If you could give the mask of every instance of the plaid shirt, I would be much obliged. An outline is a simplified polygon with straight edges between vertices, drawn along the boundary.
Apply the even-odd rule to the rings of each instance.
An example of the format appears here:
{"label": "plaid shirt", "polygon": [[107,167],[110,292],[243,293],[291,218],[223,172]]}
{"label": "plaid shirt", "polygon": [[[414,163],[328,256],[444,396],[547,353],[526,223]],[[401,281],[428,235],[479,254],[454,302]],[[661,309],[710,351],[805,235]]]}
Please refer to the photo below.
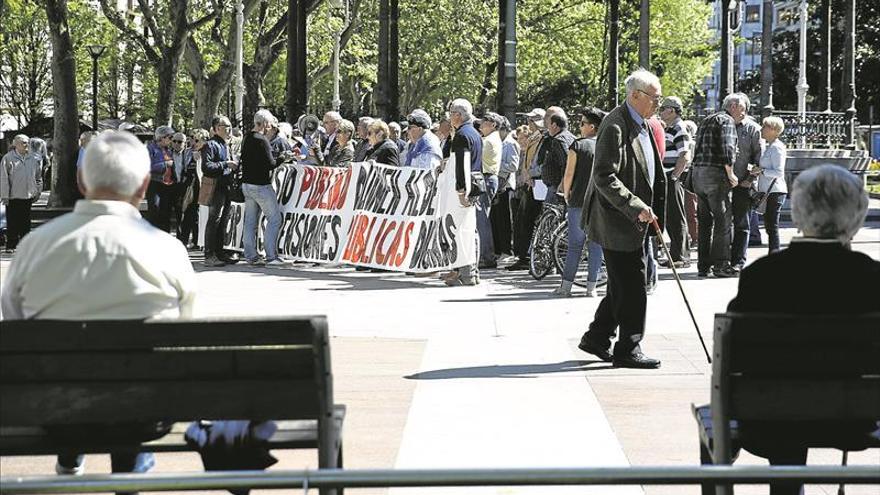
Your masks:
{"label": "plaid shirt", "polygon": [[711,115],[704,120],[698,129],[695,140],[696,145],[692,167],[712,167],[723,168],[727,165],[732,166],[735,162],[737,154],[737,133],[734,120],[727,112],[723,111]]}

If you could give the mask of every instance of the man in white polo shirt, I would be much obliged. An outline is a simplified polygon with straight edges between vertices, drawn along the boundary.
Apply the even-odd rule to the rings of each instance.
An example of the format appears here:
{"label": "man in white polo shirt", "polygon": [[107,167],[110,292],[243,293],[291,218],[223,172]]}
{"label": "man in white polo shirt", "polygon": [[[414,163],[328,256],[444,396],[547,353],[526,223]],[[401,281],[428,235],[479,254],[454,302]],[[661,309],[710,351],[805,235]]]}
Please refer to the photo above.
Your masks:
{"label": "man in white polo shirt", "polygon": [[[130,133],[108,131],[94,138],[85,152],[81,186],[86,199],[78,201],[73,211],[44,225],[23,239],[15,256],[3,278],[1,303],[3,319],[57,319],[70,320],[168,318],[188,317],[192,315],[195,295],[195,276],[184,246],[172,236],[154,227],[142,218],[137,207],[143,199],[150,182],[150,161],[146,148]],[[139,453],[135,447],[129,451],[111,453],[113,472],[144,472],[154,464],[152,453]],[[59,456],[58,473],[76,474],[82,472],[82,455]]]}

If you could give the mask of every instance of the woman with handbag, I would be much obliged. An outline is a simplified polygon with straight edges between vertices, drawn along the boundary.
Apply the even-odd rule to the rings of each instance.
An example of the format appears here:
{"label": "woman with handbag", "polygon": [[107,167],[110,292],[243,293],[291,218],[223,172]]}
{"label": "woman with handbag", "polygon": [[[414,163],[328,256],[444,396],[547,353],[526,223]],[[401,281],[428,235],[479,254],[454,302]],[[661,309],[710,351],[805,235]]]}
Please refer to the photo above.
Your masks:
{"label": "woman with handbag", "polygon": [[760,174],[758,178],[758,190],[766,194],[765,203],[764,220],[765,228],[768,236],[769,254],[780,250],[779,229],[778,225],[780,216],[780,211],[787,195],[787,187],[784,175],[787,150],[785,145],[778,138],[784,129],[783,121],[779,117],[771,116],[763,119],[761,134],[766,143],[766,147],[760,159]]}

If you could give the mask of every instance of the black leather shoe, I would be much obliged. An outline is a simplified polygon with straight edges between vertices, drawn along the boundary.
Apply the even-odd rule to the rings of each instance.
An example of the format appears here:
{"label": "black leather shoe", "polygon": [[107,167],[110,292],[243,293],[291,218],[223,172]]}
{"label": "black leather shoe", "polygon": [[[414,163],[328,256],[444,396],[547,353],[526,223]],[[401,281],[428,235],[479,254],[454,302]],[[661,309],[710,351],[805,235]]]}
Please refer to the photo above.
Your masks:
{"label": "black leather shoe", "polygon": [[528,262],[522,261],[518,261],[513,264],[508,266],[505,270],[511,271],[529,270],[529,266]]}
{"label": "black leather shoe", "polygon": [[649,369],[655,369],[660,368],[661,363],[660,360],[647,357],[643,353],[639,352],[638,353],[613,357],[613,363],[615,367],[624,368]]}
{"label": "black leather shoe", "polygon": [[713,275],[717,278],[734,278],[739,276],[739,270],[732,266],[726,266],[720,269],[713,270]]}
{"label": "black leather shoe", "polygon": [[709,275],[709,271],[707,270],[698,270],[697,276],[700,278],[707,278]]}
{"label": "black leather shoe", "polygon": [[578,347],[579,349],[595,356],[606,362],[613,362],[613,357],[608,348],[605,348],[590,338],[586,334],[582,337]]}

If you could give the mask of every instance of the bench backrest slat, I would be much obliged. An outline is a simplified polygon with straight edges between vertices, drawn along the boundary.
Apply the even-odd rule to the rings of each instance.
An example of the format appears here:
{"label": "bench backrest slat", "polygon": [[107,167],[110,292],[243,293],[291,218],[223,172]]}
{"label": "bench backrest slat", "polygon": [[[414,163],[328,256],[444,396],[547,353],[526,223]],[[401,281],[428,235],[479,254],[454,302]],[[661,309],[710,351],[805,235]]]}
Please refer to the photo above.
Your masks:
{"label": "bench backrest slat", "polygon": [[731,419],[841,420],[880,419],[880,314],[844,315],[837,316],[744,314],[727,313],[716,315],[715,350],[715,365],[713,369],[713,386],[718,394],[724,395],[720,404],[715,404],[717,395],[713,397],[713,411],[719,405]]}
{"label": "bench backrest slat", "polygon": [[198,419],[318,419],[332,410],[332,391],[323,374],[331,373],[324,317],[299,318],[167,321],[66,322],[54,321],[4,321],[0,338],[0,423],[4,426],[22,426],[166,420],[183,421]]}

